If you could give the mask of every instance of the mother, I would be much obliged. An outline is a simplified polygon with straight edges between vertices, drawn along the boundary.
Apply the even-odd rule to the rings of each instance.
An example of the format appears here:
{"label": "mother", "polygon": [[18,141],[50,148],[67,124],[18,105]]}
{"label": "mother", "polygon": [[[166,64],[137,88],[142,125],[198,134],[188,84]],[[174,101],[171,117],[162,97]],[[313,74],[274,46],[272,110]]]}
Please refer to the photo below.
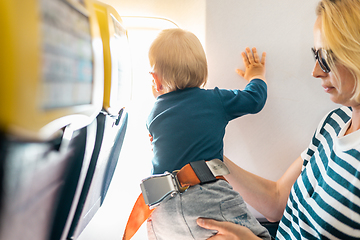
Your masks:
{"label": "mother", "polygon": [[[276,239],[360,239],[360,89],[360,0],[321,0],[316,9],[317,17],[314,27],[314,45],[313,52],[316,60],[312,75],[321,80],[321,85],[332,101],[344,106],[329,113],[320,123],[309,146],[289,168],[279,180],[275,182],[261,178],[244,170],[225,158],[225,162],[231,171],[227,178],[232,185],[243,197],[249,203],[270,221],[280,221]],[[218,230],[218,234],[209,239],[258,239],[248,228],[226,222],[219,222],[208,219],[198,219],[198,224],[205,228]]]}

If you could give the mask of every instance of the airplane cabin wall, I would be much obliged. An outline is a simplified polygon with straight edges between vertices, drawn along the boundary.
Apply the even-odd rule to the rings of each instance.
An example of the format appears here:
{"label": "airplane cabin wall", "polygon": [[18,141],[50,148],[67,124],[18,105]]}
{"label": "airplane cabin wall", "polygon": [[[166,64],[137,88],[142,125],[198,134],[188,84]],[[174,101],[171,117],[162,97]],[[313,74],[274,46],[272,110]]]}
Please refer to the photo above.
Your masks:
{"label": "airplane cabin wall", "polygon": [[225,145],[225,155],[242,167],[265,178],[277,180],[309,144],[317,125],[326,113],[337,106],[329,100],[329,95],[324,93],[319,79],[315,79],[311,75],[315,61],[312,55],[311,47],[313,47],[313,25],[316,19],[315,10],[318,0],[290,1],[264,1],[260,0],[244,1],[233,0],[223,1],[210,0],[206,2],[206,50],[208,58],[209,72],[209,83],[207,87],[238,88],[243,89],[247,82],[235,73],[235,68],[244,68],[240,53],[247,47],[257,47],[259,54],[266,51],[266,77],[268,84],[268,100],[263,110],[258,114],[245,116],[230,122],[226,130]]}

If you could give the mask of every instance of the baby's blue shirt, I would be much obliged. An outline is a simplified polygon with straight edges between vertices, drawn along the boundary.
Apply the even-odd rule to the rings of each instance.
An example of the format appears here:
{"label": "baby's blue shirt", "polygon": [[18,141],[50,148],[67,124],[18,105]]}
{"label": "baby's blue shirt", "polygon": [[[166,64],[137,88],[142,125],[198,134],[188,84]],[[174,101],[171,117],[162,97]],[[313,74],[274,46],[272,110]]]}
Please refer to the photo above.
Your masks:
{"label": "baby's blue shirt", "polygon": [[152,160],[153,167],[152,174],[160,174],[166,171],[170,172],[180,169],[187,164],[194,161],[205,160],[210,160],[216,158],[223,160],[223,139],[225,132],[225,128],[229,121],[249,113],[253,114],[259,112],[265,104],[267,96],[267,86],[265,82],[259,79],[254,79],[246,86],[244,90],[229,90],[216,88],[212,89],[189,88],[175,91],[164,94],[158,97],[150,114],[147,121],[147,127],[153,138],[153,150],[154,156]]}

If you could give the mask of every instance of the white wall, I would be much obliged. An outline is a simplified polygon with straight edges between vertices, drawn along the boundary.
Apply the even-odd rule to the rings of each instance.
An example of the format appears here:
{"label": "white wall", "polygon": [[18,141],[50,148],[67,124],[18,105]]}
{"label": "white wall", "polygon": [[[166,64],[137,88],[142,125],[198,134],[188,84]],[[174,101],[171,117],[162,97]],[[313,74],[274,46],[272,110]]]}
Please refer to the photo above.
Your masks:
{"label": "white wall", "polygon": [[[208,0],[206,4],[206,49],[209,66],[209,82],[208,87],[237,88],[243,88],[247,82],[236,75],[234,68],[243,68],[240,52],[244,51],[245,47],[256,47],[261,54],[264,50],[267,54],[267,63],[268,99],[264,108],[259,114],[245,116],[230,123],[227,128],[225,139],[225,155],[245,169],[268,179],[277,180],[308,145],[317,125],[323,116],[335,106],[321,88],[320,81],[311,76],[314,60],[310,49],[313,45],[313,25],[316,18],[315,9],[317,0],[289,1],[274,0],[270,1],[254,0],[248,1],[230,0],[224,1]],[[253,210],[257,217],[262,216]]]}

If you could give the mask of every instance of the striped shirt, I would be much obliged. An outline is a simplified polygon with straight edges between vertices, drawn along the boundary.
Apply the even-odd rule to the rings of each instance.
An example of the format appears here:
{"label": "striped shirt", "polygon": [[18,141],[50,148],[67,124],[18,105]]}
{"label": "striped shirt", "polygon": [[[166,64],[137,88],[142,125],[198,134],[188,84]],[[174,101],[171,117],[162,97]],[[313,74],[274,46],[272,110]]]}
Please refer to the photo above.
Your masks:
{"label": "striped shirt", "polygon": [[290,194],[284,214],[279,226],[276,239],[360,239],[360,130],[345,136],[345,133],[351,122],[352,110],[347,107],[342,107],[331,112],[321,121],[308,148],[302,153],[303,163],[302,171],[292,188]]}

